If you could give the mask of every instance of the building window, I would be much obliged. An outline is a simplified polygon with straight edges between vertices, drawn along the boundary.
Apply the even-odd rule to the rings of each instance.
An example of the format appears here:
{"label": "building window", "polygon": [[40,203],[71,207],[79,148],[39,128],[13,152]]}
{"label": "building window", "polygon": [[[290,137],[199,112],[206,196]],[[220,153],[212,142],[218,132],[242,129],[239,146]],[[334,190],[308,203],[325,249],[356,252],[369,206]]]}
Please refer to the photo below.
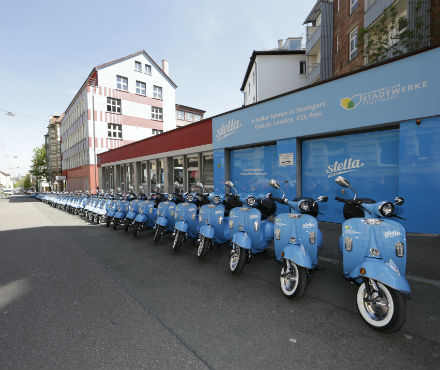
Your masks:
{"label": "building window", "polygon": [[122,126],[123,125],[119,124],[108,123],[108,137],[111,138],[115,138],[122,139]]}
{"label": "building window", "polygon": [[162,87],[156,86],[154,84],[153,89],[153,98],[162,99]]}
{"label": "building window", "polygon": [[146,85],[145,83],[140,81],[136,81],[136,94],[146,95]]}
{"label": "building window", "polygon": [[145,64],[145,73],[150,75],[152,74],[151,65]]}
{"label": "building window", "polygon": [[300,73],[301,75],[305,75],[306,73],[306,61],[300,61]]}
{"label": "building window", "polygon": [[164,132],[162,131],[164,130],[153,129],[152,130],[152,135],[158,135]]}
{"label": "building window", "polygon": [[350,60],[354,59],[357,55],[358,51],[357,47],[358,39],[358,31],[356,27],[350,34],[349,39],[350,39],[349,50],[349,58]]}
{"label": "building window", "polygon": [[187,112],[187,120],[188,122],[192,122],[193,120],[193,113],[189,112]]}
{"label": "building window", "polygon": [[350,0],[350,14],[351,14],[355,11],[358,6],[358,0]]}
{"label": "building window", "polygon": [[142,72],[142,66],[141,62],[135,61],[135,70],[141,72]]}
{"label": "building window", "polygon": [[195,121],[200,121],[201,119],[201,115],[197,114],[194,114],[194,121],[197,122]]}
{"label": "building window", "polygon": [[178,110],[177,113],[177,119],[180,120],[184,120],[185,118],[185,112],[181,110]]}
{"label": "building window", "polygon": [[157,120],[162,121],[163,119],[163,112],[162,108],[155,107],[151,107],[152,118],[153,120]]}
{"label": "building window", "polygon": [[121,113],[121,100],[108,97],[107,98],[107,110],[108,112],[117,113]]}
{"label": "building window", "polygon": [[128,91],[128,79],[126,77],[120,76],[116,76],[117,85],[117,89],[121,90]]}

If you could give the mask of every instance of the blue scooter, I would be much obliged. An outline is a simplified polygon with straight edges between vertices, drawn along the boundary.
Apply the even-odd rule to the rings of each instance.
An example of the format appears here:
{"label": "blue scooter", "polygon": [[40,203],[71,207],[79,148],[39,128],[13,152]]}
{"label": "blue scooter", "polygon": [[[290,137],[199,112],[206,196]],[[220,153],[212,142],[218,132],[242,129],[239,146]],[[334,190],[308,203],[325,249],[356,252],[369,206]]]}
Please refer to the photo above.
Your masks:
{"label": "blue scooter", "polygon": [[274,234],[274,239],[275,255],[277,260],[282,262],[282,267],[280,277],[280,283],[282,291],[287,298],[299,299],[304,295],[309,275],[318,265],[318,253],[322,245],[322,234],[318,227],[318,222],[316,218],[318,214],[318,206],[317,202],[327,202],[328,198],[324,196],[317,197],[317,201],[309,197],[302,197],[296,198],[292,201],[286,198],[284,192],[276,181],[271,179],[269,185],[282,192],[282,198],[278,198],[271,196],[271,198],[281,204],[289,205],[290,209],[290,213],[278,213],[275,219]]}
{"label": "blue scooter", "polygon": [[184,202],[185,200],[182,193],[164,194],[167,200],[160,203],[157,209],[157,217],[154,228],[154,232],[153,241],[158,242],[163,234],[173,232],[174,227],[175,223],[175,210],[176,204]]}
{"label": "blue scooter", "polygon": [[[173,243],[172,245],[173,251],[178,251],[186,238],[194,238],[198,237],[200,229],[199,216],[199,211],[201,206],[209,204],[209,194],[205,192],[204,187],[202,183],[198,183],[197,187],[201,188],[201,193],[195,193],[186,195],[186,201],[176,205],[175,210],[175,222],[173,236]],[[178,182],[175,186],[179,186]]]}
{"label": "blue scooter", "polygon": [[135,221],[133,227],[133,232],[135,237],[139,236],[140,232],[144,230],[145,227],[149,227],[154,228],[156,222],[158,205],[159,205],[161,201],[165,200],[164,195],[157,190],[148,196],[148,200],[140,202],[138,215],[136,216]]}
{"label": "blue scooter", "polygon": [[[238,195],[244,206],[235,208],[230,211],[229,218],[229,224],[232,247],[230,254],[229,267],[231,272],[235,274],[240,274],[243,270],[246,262],[250,261],[251,256],[265,251],[274,234],[274,227],[272,217],[276,211],[276,203],[269,197],[262,196],[256,197],[252,195]],[[226,180],[225,184],[231,187],[237,193],[232,182]]]}
{"label": "blue scooter", "polygon": [[214,243],[217,244],[222,244],[227,242],[230,240],[229,225],[229,213],[233,208],[242,206],[242,202],[239,200],[239,196],[234,193],[230,193],[224,196],[218,194],[214,194],[210,197],[212,204],[203,205],[200,209],[199,216],[200,230],[198,244],[197,255],[200,259],[204,259]]}
{"label": "blue scooter", "polygon": [[344,203],[343,211],[345,220],[342,226],[342,234],[339,240],[340,248],[343,258],[343,271],[344,277],[358,284],[357,299],[357,307],[362,317],[369,326],[377,330],[389,333],[399,330],[404,324],[406,311],[404,295],[412,292],[405,277],[406,265],[406,232],[402,225],[395,221],[390,220],[391,217],[401,218],[395,214],[395,205],[402,205],[405,201],[400,197],[396,197],[394,203],[385,201],[377,202],[371,199],[359,198],[349,182],[343,176],[338,176],[334,181],[342,187],[351,189],[354,193],[354,199],[335,198],[336,200]]}

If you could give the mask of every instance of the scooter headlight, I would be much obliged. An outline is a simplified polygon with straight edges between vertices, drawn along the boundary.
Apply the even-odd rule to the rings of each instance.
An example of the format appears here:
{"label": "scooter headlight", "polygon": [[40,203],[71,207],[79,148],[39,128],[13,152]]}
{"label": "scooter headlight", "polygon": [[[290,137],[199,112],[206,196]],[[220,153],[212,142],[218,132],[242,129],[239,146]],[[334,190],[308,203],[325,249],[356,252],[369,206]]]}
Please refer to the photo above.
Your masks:
{"label": "scooter headlight", "polygon": [[220,202],[220,197],[218,196],[214,196],[212,200],[214,204],[219,204]]}
{"label": "scooter headlight", "polygon": [[351,252],[353,247],[353,239],[350,237],[345,237],[344,242],[345,250],[349,252]]}
{"label": "scooter headlight", "polygon": [[202,215],[199,215],[199,223],[201,223],[203,219]]}
{"label": "scooter headlight", "polygon": [[192,195],[188,195],[187,197],[187,201],[189,202],[193,202],[194,198]]}
{"label": "scooter headlight", "polygon": [[230,220],[229,223],[229,227],[231,230],[232,228],[233,230],[234,224],[233,220]]}
{"label": "scooter headlight", "polygon": [[192,220],[195,220],[196,218],[196,213],[193,213],[192,216]]}
{"label": "scooter headlight", "polygon": [[255,221],[253,227],[254,225],[254,229],[257,233],[258,232],[260,227],[260,223],[259,221]]}
{"label": "scooter headlight", "polygon": [[221,215],[218,219],[218,224],[222,224],[223,220],[223,218]]}
{"label": "scooter headlight", "polygon": [[315,244],[316,240],[316,233],[313,231],[312,230],[309,234],[309,240],[310,244]]}
{"label": "scooter headlight", "polygon": [[310,209],[310,204],[306,201],[302,201],[301,203],[300,201],[299,207],[300,211],[304,213],[308,212]]}
{"label": "scooter headlight", "polygon": [[380,213],[384,216],[387,217],[389,217],[393,215],[394,211],[394,206],[393,204],[389,202],[384,202],[379,208]]}
{"label": "scooter headlight", "polygon": [[397,257],[403,257],[405,252],[404,250],[404,246],[402,242],[397,242],[395,245],[395,253]]}
{"label": "scooter headlight", "polygon": [[278,228],[277,227],[274,231],[275,236],[276,240],[280,240],[280,233],[282,231]]}
{"label": "scooter headlight", "polygon": [[256,199],[253,197],[251,196],[247,198],[247,202],[248,206],[252,207],[256,203]]}

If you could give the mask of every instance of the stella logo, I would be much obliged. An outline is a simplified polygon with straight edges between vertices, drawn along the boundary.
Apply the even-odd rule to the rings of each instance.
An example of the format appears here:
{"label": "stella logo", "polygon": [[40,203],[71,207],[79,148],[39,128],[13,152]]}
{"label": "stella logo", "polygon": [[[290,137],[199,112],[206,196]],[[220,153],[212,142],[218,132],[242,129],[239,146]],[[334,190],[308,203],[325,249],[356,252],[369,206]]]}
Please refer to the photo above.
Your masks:
{"label": "stella logo", "polygon": [[329,178],[345,173],[352,172],[357,170],[363,167],[365,164],[358,159],[348,158],[341,162],[337,161],[336,161],[332,164],[328,165],[327,171],[328,177]]}
{"label": "stella logo", "polygon": [[351,97],[345,97],[340,100],[340,106],[346,110],[352,110],[356,108],[360,104],[361,100],[361,94],[357,94]]}

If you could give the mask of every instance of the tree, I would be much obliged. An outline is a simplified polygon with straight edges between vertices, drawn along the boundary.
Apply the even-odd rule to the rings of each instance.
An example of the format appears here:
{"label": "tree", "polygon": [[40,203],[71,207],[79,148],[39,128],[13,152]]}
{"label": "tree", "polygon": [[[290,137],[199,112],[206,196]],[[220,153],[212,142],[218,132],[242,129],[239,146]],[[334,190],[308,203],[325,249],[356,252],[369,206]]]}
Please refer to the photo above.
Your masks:
{"label": "tree", "polygon": [[23,182],[23,188],[26,189],[30,188],[32,185],[31,178],[30,174],[27,174]]}
{"label": "tree", "polygon": [[[414,12],[415,14],[414,23],[411,27],[406,16],[397,17],[397,11],[396,6],[392,6],[386,9],[378,21],[368,28],[362,28],[359,32],[358,38],[359,42],[358,47],[369,65],[393,57],[405,54],[419,49],[429,44],[430,25],[424,24],[424,19],[422,2],[418,1],[415,5]],[[434,25],[431,29],[433,30],[439,28]],[[438,17],[434,17],[436,23],[438,23]]]}
{"label": "tree", "polygon": [[38,180],[47,178],[46,155],[46,149],[44,144],[39,147],[35,148],[34,149],[34,155],[32,159],[32,164],[30,172],[36,179],[38,184]]}

